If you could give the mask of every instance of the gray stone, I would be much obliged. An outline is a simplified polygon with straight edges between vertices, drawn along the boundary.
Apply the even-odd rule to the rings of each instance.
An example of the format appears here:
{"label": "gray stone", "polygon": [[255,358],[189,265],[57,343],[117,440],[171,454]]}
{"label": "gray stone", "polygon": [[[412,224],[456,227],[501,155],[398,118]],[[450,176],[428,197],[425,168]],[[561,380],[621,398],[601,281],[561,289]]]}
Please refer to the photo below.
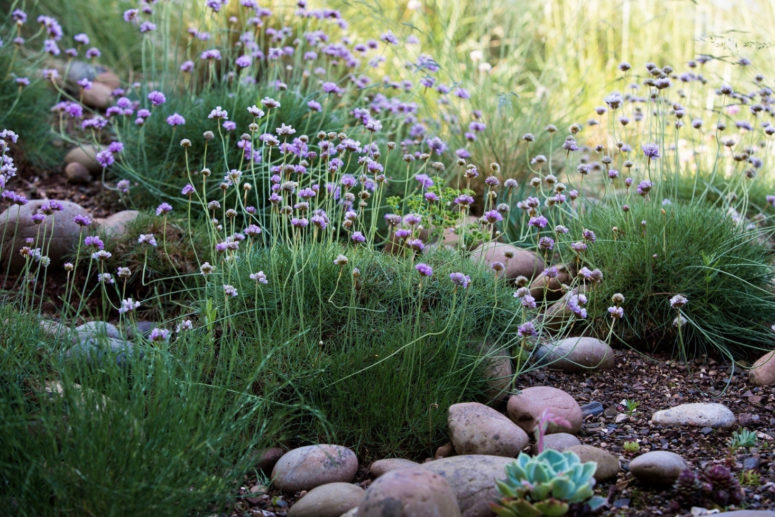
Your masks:
{"label": "gray stone", "polygon": [[378,460],[372,463],[369,469],[369,472],[372,477],[377,478],[388,472],[399,469],[419,466],[419,464],[411,460],[399,458],[387,458]]}
{"label": "gray stone", "polygon": [[[67,360],[84,360],[89,364],[99,365],[107,357],[115,357],[115,362],[122,367],[135,351],[134,345],[131,341],[120,339],[105,337],[90,337],[77,343],[67,350],[64,355]],[[143,354],[139,350],[140,358]]]}
{"label": "gray stone", "polygon": [[455,494],[443,477],[425,468],[419,467],[413,467],[389,472],[380,477],[370,485],[356,515],[362,517],[457,517],[461,515]]}
{"label": "gray stone", "polygon": [[773,350],[759,358],[754,364],[749,372],[749,382],[755,385],[765,386],[775,384],[775,350]]}
{"label": "gray stone", "polygon": [[666,425],[684,425],[719,428],[729,428],[735,425],[736,419],[731,410],[724,405],[719,403],[688,403],[655,412],[651,419],[651,424]]}
{"label": "gray stone", "polygon": [[569,337],[555,342],[540,346],[537,353],[542,364],[546,364],[551,368],[555,368],[571,372],[578,372],[612,368],[615,364],[613,351],[607,343],[599,339],[591,337]]}
{"label": "gray stone", "polygon": [[736,510],[738,511],[723,512],[715,514],[715,516],[720,517],[724,516],[727,517],[775,517],[775,511],[763,510]]}
{"label": "gray stone", "polygon": [[278,489],[294,492],[300,490],[308,490],[321,485],[334,482],[351,482],[355,475],[358,467],[358,461],[354,452],[348,448],[339,445],[319,444],[294,449],[286,453],[277,461],[272,472],[273,483]]}
{"label": "gray stone", "polygon": [[604,481],[616,477],[619,470],[619,461],[617,457],[607,451],[600,448],[588,445],[578,445],[567,448],[566,451],[571,451],[578,455],[579,459],[583,462],[594,461],[597,465],[594,477],[597,481]]}
{"label": "gray stone", "polygon": [[82,165],[92,173],[96,173],[101,171],[101,166],[96,159],[96,154],[100,152],[103,148],[99,146],[86,144],[69,150],[64,159],[65,164],[78,163]]}
{"label": "gray stone", "polygon": [[76,162],[71,162],[65,166],[64,173],[69,182],[74,183],[88,183],[91,179],[91,175],[88,169],[80,163]]}
{"label": "gray stone", "polygon": [[665,487],[673,485],[682,470],[688,468],[686,461],[679,455],[675,453],[667,451],[652,451],[643,454],[635,458],[630,462],[629,467],[630,472],[640,481],[650,485],[660,486]]}
{"label": "gray stone", "polygon": [[75,330],[80,340],[85,340],[94,337],[105,336],[111,338],[119,339],[122,337],[120,332],[117,327],[116,327],[110,323],[102,321],[90,321],[78,326]]}
{"label": "gray stone", "polygon": [[581,406],[582,413],[584,417],[591,416],[596,416],[602,414],[604,411],[603,405],[600,402],[594,401],[588,403]]}
{"label": "gray stone", "polygon": [[567,267],[563,265],[555,266],[558,271],[557,277],[551,278],[543,272],[538,275],[531,283],[529,287],[531,296],[538,300],[555,300],[561,297],[563,293],[562,288],[562,284],[571,284],[571,275]]}
{"label": "gray stone", "polygon": [[507,413],[510,419],[530,434],[534,431],[538,419],[546,409],[554,416],[563,418],[568,421],[570,427],[549,423],[547,433],[562,432],[578,433],[582,424],[582,412],[574,398],[562,390],[547,386],[527,387],[509,398],[507,405]]}
{"label": "gray stone", "polygon": [[501,413],[485,405],[475,402],[454,404],[448,408],[448,424],[451,440],[455,450],[459,454],[487,454],[499,456],[515,457],[529,443],[529,438],[523,429],[518,426]]}
{"label": "gray stone", "polygon": [[[544,436],[543,443],[543,450],[552,449],[561,452],[569,448],[578,445],[582,444],[576,436],[568,433],[552,433]],[[537,451],[537,444],[534,444],[531,448],[531,454],[537,454],[541,451]]]}
{"label": "gray stone", "polygon": [[35,224],[32,218],[47,201],[43,200],[33,200],[22,206],[13,205],[0,214],[0,235],[3,239],[2,246],[2,255],[3,267],[11,260],[11,272],[18,272],[24,265],[24,258],[19,254],[19,250],[25,245],[25,239],[30,238],[35,239],[39,237],[46,242],[35,242],[32,247],[41,249],[42,253],[50,258],[53,265],[59,266],[63,263],[66,256],[72,252],[77,244],[82,230],[73,220],[76,215],[88,216],[88,212],[80,206],[74,203],[66,201],[60,201],[63,209],[46,216],[45,220],[40,224]]}
{"label": "gray stone", "polygon": [[474,262],[483,264],[490,268],[494,263],[499,262],[503,264],[505,268],[503,274],[508,278],[512,279],[521,275],[528,278],[532,278],[544,270],[545,264],[542,258],[534,252],[507,244],[495,242],[487,242],[474,249],[471,253],[470,258]]}
{"label": "gray stone", "polygon": [[84,105],[99,110],[104,110],[111,104],[112,98],[112,88],[100,82],[93,82],[91,86],[88,90],[83,90],[80,94],[82,101]]}
{"label": "gray stone", "polygon": [[100,222],[99,229],[107,235],[116,236],[124,235],[127,231],[128,226],[136,220],[139,215],[138,210],[123,210],[125,211],[120,211],[106,218]]}
{"label": "gray stone", "polygon": [[498,456],[484,455],[463,455],[453,457],[436,460],[423,464],[422,468],[426,469],[443,477],[449,485],[457,498],[457,502],[463,517],[483,517],[492,515],[489,504],[500,497],[496,488],[495,481],[506,479],[505,468],[515,459]]}
{"label": "gray stone", "polygon": [[365,492],[361,487],[348,483],[336,482],[319,486],[311,490],[293,505],[288,513],[288,517],[338,517],[343,513],[357,506],[362,502]]}
{"label": "gray stone", "polygon": [[67,81],[74,84],[83,79],[87,79],[91,81],[95,80],[99,74],[106,72],[108,70],[104,66],[96,65],[83,61],[75,60],[68,65],[67,72]]}

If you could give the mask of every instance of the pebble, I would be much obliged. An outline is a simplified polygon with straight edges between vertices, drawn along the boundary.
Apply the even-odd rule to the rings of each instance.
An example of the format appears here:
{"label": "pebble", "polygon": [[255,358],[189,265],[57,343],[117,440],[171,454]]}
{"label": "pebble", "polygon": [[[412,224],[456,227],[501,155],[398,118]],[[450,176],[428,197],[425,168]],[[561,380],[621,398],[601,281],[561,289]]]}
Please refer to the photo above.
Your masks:
{"label": "pebble", "polygon": [[599,402],[593,401],[580,406],[582,413],[583,417],[592,416],[596,416],[602,414],[604,411],[603,405]]}
{"label": "pebble", "polygon": [[667,451],[650,451],[635,458],[630,462],[629,467],[630,472],[639,480],[649,485],[662,486],[662,487],[671,486],[679,476],[680,472],[688,467],[686,461],[679,455],[675,453]]}
{"label": "pebble", "polygon": [[[116,364],[120,366],[124,365],[129,357],[134,353],[134,344],[130,341],[122,339],[107,337],[99,337],[93,336],[85,339],[76,344],[66,351],[64,355],[65,359],[72,360],[84,360],[89,364],[101,364],[103,359],[108,355],[115,356]],[[139,356],[142,357],[142,351]]]}
{"label": "pebble", "polygon": [[562,390],[547,386],[527,387],[509,398],[507,405],[508,417],[527,432],[532,433],[536,425],[537,420],[545,410],[549,409],[553,416],[565,418],[568,422],[570,427],[553,424],[548,424],[547,433],[564,432],[577,433],[581,427],[583,418],[581,408],[572,396]]}
{"label": "pebble", "polygon": [[99,228],[106,234],[116,237],[118,237],[125,234],[129,225],[135,221],[139,215],[138,210],[123,210],[125,211],[120,211],[106,218],[100,222]]}
{"label": "pebble", "polygon": [[101,171],[101,166],[96,159],[96,154],[102,150],[102,147],[93,145],[86,144],[78,147],[76,147],[69,151],[64,158],[64,162],[67,164],[74,163],[79,163],[92,173],[96,173]]}
{"label": "pebble", "polygon": [[492,515],[489,504],[499,498],[495,482],[506,478],[505,468],[515,459],[498,456],[486,455],[462,455],[453,457],[436,460],[423,464],[422,467],[444,478],[456,496],[458,505],[463,517],[488,517]]}
{"label": "pebble", "polygon": [[516,457],[522,449],[526,447],[529,442],[529,438],[525,431],[501,413],[485,405],[475,402],[454,404],[448,408],[448,425],[452,444],[457,454],[488,454],[498,456]]}
{"label": "pebble", "polygon": [[495,242],[487,242],[474,249],[470,255],[470,259],[477,263],[482,263],[489,268],[496,262],[503,264],[505,269],[502,273],[507,278],[512,279],[521,275],[528,278],[532,278],[544,270],[545,264],[542,258],[534,252],[507,244]]}
{"label": "pebble", "polygon": [[754,364],[748,374],[749,382],[755,385],[763,386],[775,384],[775,350],[773,350],[760,357]]}
{"label": "pebble", "polygon": [[76,162],[71,162],[65,166],[64,172],[67,179],[72,183],[88,183],[91,179],[91,175],[88,169],[80,163]]}
{"label": "pebble", "polygon": [[546,363],[549,367],[571,372],[581,372],[612,368],[615,364],[614,353],[610,346],[605,342],[599,339],[591,337],[570,337],[549,344],[543,345],[536,351],[542,365]]}
{"label": "pebble", "polygon": [[651,424],[666,425],[686,425],[719,428],[729,428],[734,426],[736,421],[735,416],[729,408],[722,404],[718,403],[688,403],[655,412],[651,419]]}
{"label": "pebble", "polygon": [[356,514],[359,517],[459,517],[461,513],[455,494],[443,476],[420,466],[388,472],[373,482],[368,488]]}
{"label": "pebble", "polygon": [[358,467],[358,461],[354,452],[348,448],[339,445],[319,444],[296,448],[286,453],[277,461],[272,472],[273,484],[278,488],[285,491],[294,492],[300,490],[308,490],[324,484],[338,481],[349,482],[354,478]]}
{"label": "pebble", "polygon": [[775,517],[775,511],[761,510],[736,510],[738,511],[723,512],[715,514],[718,517],[726,516],[727,517]]}
{"label": "pebble", "polygon": [[582,462],[594,461],[597,465],[594,477],[597,481],[602,481],[615,478],[619,470],[619,462],[618,458],[606,450],[596,447],[588,445],[576,445],[565,450],[575,452]]}
{"label": "pebble", "polygon": [[[578,438],[572,434],[559,432],[561,433],[554,433],[545,435],[543,441],[543,450],[552,449],[561,452],[570,448],[581,444]],[[536,454],[540,452],[537,449],[537,444],[534,444],[531,449],[532,454]]]}
{"label": "pebble", "polygon": [[369,472],[372,477],[377,478],[388,472],[405,468],[417,467],[419,464],[411,460],[399,458],[387,458],[385,459],[381,459],[373,462],[369,468]]}
{"label": "pebble", "polygon": [[742,465],[744,470],[750,470],[758,468],[760,464],[760,459],[756,456],[750,456],[743,459]]}
{"label": "pebble", "polygon": [[338,517],[343,513],[360,505],[364,498],[365,492],[361,487],[348,483],[337,482],[321,485],[311,490],[293,505],[288,513],[288,517]]}

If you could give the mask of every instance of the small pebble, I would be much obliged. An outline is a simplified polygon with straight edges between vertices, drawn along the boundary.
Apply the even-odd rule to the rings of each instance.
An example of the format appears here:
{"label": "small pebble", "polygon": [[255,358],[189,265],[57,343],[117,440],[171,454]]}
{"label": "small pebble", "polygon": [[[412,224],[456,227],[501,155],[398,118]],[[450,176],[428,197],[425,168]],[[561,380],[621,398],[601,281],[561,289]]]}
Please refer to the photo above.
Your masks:
{"label": "small pebble", "polygon": [[585,419],[588,416],[596,416],[602,414],[604,410],[603,405],[599,402],[593,401],[588,403],[581,406],[582,414]]}

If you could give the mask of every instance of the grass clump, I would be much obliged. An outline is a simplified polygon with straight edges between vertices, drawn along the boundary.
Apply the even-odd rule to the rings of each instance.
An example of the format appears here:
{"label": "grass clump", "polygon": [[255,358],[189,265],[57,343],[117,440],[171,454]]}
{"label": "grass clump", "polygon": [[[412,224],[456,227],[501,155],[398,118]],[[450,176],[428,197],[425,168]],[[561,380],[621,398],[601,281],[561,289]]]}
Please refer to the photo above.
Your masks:
{"label": "grass clump", "polygon": [[[771,235],[765,231],[743,228],[718,209],[700,204],[662,204],[652,201],[634,202],[626,213],[616,204],[598,206],[588,212],[584,219],[585,224],[601,237],[595,245],[589,247],[586,259],[607,273],[601,287],[600,308],[614,292],[627,293],[626,315],[617,331],[623,340],[640,348],[671,351],[682,357],[713,353],[736,358],[754,354],[771,347],[772,331],[765,322],[775,321],[775,298],[769,288],[772,278],[771,253],[765,241]],[[670,299],[678,294],[689,301],[680,308]]]}
{"label": "grass clump", "polygon": [[[487,368],[495,355],[509,355],[520,319],[510,290],[488,272],[448,251],[422,257],[434,269],[431,277],[420,276],[413,260],[340,245],[311,244],[292,251],[284,247],[257,249],[242,261],[238,271],[209,276],[207,301],[225,330],[241,337],[247,350],[239,368],[246,374],[262,361],[268,360],[268,372],[254,388],[257,394],[283,386],[276,402],[310,407],[322,417],[315,421],[304,416],[289,423],[295,430],[295,440],[314,443],[326,438],[350,445],[363,457],[374,458],[397,454],[418,457],[430,454],[446,433],[446,406],[465,400],[487,400]],[[455,271],[470,276],[471,287],[456,286],[448,276]],[[249,278],[261,270],[267,283]],[[225,283],[237,290],[225,294]],[[499,379],[508,385],[511,379]]]}
{"label": "grass clump", "polygon": [[[136,344],[134,352],[117,362],[115,356],[105,356],[99,361],[62,357],[66,340],[40,334],[37,323],[5,306],[1,310],[4,321],[0,351],[1,390],[0,405],[2,451],[0,455],[0,501],[4,509],[18,515],[90,514],[95,515],[137,515],[151,512],[157,515],[182,515],[208,508],[215,510],[234,496],[237,483],[252,468],[257,448],[263,444],[269,427],[267,403],[240,390],[231,390],[238,342],[224,342],[218,356],[193,332],[169,346]],[[253,378],[262,374],[258,367]]]}

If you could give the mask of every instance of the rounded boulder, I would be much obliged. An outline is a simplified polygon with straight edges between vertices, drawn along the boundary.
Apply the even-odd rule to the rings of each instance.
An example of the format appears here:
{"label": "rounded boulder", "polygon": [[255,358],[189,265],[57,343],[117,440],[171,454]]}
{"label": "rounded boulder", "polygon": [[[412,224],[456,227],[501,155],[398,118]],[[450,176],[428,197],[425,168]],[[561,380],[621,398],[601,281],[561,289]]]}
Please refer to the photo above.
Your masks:
{"label": "rounded boulder", "polygon": [[389,472],[380,477],[369,486],[356,514],[359,517],[457,517],[461,515],[455,494],[442,476],[421,467],[413,467]]}
{"label": "rounded boulder", "polygon": [[576,433],[580,430],[583,420],[581,408],[572,396],[562,390],[547,386],[527,387],[509,398],[507,405],[507,413],[510,419],[528,433],[533,432],[539,418],[547,410],[555,417],[559,417],[565,419],[569,425],[549,423],[546,433],[563,432]]}
{"label": "rounded boulder", "polygon": [[491,242],[482,244],[471,252],[470,259],[477,263],[481,263],[490,268],[497,262],[503,264],[504,268],[504,273],[506,278],[513,279],[521,275],[529,278],[533,278],[544,270],[545,264],[542,258],[534,252],[503,243]]}
{"label": "rounded boulder", "polygon": [[324,484],[335,482],[351,482],[358,470],[358,461],[354,452],[348,448],[339,445],[319,444],[296,448],[286,453],[277,461],[272,472],[273,483],[278,489],[294,492],[300,490],[308,490]]}
{"label": "rounded boulder", "polygon": [[448,408],[448,425],[453,446],[457,454],[486,454],[498,456],[515,457],[529,442],[529,438],[525,431],[505,416],[492,408],[476,402],[454,404]]}

